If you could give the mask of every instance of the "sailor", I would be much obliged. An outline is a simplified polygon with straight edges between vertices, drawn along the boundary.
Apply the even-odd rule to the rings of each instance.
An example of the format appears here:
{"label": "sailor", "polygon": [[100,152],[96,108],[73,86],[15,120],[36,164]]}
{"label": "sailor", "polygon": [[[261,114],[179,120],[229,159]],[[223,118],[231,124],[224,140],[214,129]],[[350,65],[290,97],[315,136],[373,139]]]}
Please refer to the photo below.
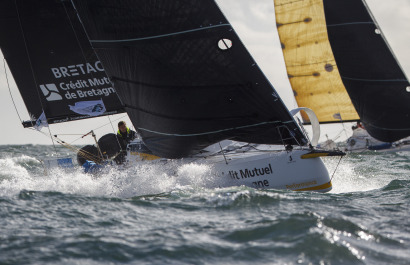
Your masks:
{"label": "sailor", "polygon": [[125,121],[121,121],[118,123],[118,127],[117,138],[118,140],[122,150],[120,154],[115,158],[115,160],[118,164],[122,164],[125,160],[126,152],[126,148],[129,143],[136,138],[137,134],[136,132],[127,127]]}
{"label": "sailor", "polygon": [[360,129],[358,128],[364,129],[364,127],[359,120],[358,122],[357,120],[357,124],[353,126],[352,125],[352,130],[353,130]]}
{"label": "sailor", "polygon": [[125,121],[120,121],[118,124],[118,129],[117,136],[120,141],[120,142],[122,149],[125,149],[128,143],[129,143],[136,138],[137,134],[136,132],[127,127]]}

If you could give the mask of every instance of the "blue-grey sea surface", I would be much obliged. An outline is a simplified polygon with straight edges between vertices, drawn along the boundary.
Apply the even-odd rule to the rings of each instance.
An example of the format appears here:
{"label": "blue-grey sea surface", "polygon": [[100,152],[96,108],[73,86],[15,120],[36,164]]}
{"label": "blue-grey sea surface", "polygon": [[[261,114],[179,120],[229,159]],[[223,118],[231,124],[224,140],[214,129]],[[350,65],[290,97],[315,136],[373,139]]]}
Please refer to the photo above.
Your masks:
{"label": "blue-grey sea surface", "polygon": [[[181,166],[172,174],[159,165],[143,165],[125,170],[111,169],[98,177],[82,173],[81,169],[45,171],[38,158],[52,157],[55,153],[53,146],[24,145],[20,146],[0,146],[0,264],[410,264],[410,152],[348,154],[341,162],[333,178],[334,189],[329,193],[300,192],[273,190],[261,190],[245,187],[236,187],[209,189],[204,185],[209,177],[209,170],[203,166],[191,164]],[[324,161],[331,175],[338,164],[338,158],[325,158]],[[64,149],[59,147],[57,151],[60,156],[71,155]]]}

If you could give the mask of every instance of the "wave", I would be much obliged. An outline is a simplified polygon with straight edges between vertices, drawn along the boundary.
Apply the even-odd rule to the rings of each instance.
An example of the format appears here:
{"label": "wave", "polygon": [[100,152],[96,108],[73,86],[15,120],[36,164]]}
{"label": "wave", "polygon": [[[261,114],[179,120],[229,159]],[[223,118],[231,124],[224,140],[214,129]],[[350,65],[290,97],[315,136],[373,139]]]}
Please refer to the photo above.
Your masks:
{"label": "wave", "polygon": [[[173,162],[163,165],[156,163],[146,163],[124,169],[116,166],[111,166],[106,168],[96,176],[88,174],[84,174],[80,168],[75,168],[71,170],[56,169],[49,172],[44,171],[41,163],[32,153],[39,153],[46,157],[50,157],[52,147],[36,146],[8,146],[0,150],[0,195],[16,195],[22,190],[47,191],[53,191],[71,194],[81,194],[87,196],[100,196],[124,198],[128,198],[150,194],[160,194],[165,192],[203,188],[218,187],[218,181],[211,173],[211,167],[202,164]],[[408,175],[410,160],[408,152],[400,153],[367,155],[355,154],[348,154],[340,163],[338,158],[323,158],[332,178],[333,189],[330,193],[341,194],[355,192],[363,192],[380,189],[388,185],[395,180],[405,179]],[[61,148],[60,155],[67,155]]]}

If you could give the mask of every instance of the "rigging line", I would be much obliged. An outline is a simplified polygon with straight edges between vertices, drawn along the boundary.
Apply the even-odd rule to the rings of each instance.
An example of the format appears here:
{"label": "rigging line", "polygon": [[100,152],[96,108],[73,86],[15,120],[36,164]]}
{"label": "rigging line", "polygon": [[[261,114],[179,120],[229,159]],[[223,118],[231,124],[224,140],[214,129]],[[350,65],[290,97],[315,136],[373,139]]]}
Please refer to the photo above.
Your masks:
{"label": "rigging line", "polygon": [[56,136],[54,136],[56,139],[57,143],[58,143],[64,147],[71,150],[72,151],[85,158],[89,160],[91,160],[99,164],[101,161],[100,157],[94,155],[84,150],[82,150],[76,147],[65,142]]}
{"label": "rigging line", "polygon": [[28,49],[26,37],[24,33],[23,27],[21,21],[21,19],[18,6],[17,3],[17,1],[15,0],[15,5],[19,23],[20,28],[24,43],[26,52],[30,67],[32,75],[35,85],[39,101],[43,112],[44,112],[44,108],[38,88],[39,87],[37,82],[32,63],[30,55]]}
{"label": "rigging line", "polygon": [[[300,119],[298,118],[300,117],[296,117],[296,119],[298,123],[299,127],[300,127],[303,134],[309,143],[312,144],[307,132]],[[313,125],[312,127],[312,135],[313,133]],[[313,134],[312,137],[313,139]]]}
{"label": "rigging line", "polygon": [[[56,142],[64,147],[73,151],[76,152],[81,149],[74,146],[68,144],[63,141],[56,136],[53,136],[57,139]],[[48,137],[50,136],[45,133],[41,131],[39,131],[33,128],[27,128],[33,130],[34,130],[38,132],[48,138],[50,138]]]}
{"label": "rigging line", "polygon": [[143,40],[147,40],[152,39],[165,37],[177,35],[194,32],[218,27],[231,26],[230,24],[218,24],[220,25],[215,25],[204,27],[188,30],[177,32],[165,34],[155,35],[157,36],[152,36],[137,38],[130,39],[116,40],[90,40],[91,43],[113,43],[122,42],[120,43],[126,42],[130,42]]}
{"label": "rigging line", "polygon": [[71,150],[72,151],[78,155],[82,157],[95,162],[99,165],[101,161],[102,163],[102,159],[100,157],[86,151],[78,148],[63,141],[57,137],[56,138],[58,143],[64,147]]}
{"label": "rigging line", "polygon": [[[26,36],[25,36],[22,24],[18,6],[17,2],[16,0],[14,1],[15,3],[16,11],[18,18],[20,28],[24,43],[27,56],[32,74],[32,75],[35,85],[38,97],[43,112],[44,114],[44,108],[38,88],[38,83],[36,79],[32,62],[29,52],[27,44]],[[59,156],[53,139],[52,136],[51,130],[48,125],[47,127],[50,135],[51,140],[53,144],[54,150],[57,156]]]}
{"label": "rigging line", "polygon": [[[81,44],[77,33],[75,29],[72,21],[67,10],[65,3],[62,1],[61,0],[61,4],[63,7],[69,22],[72,30],[76,39],[77,44],[81,51],[81,54],[86,64],[90,62],[88,61],[83,48]],[[94,74],[91,70],[90,75],[91,73],[91,78],[95,78],[94,75]],[[74,5],[71,1],[71,3],[73,6],[74,9]],[[98,58],[95,52],[95,56],[97,57],[98,60]],[[89,39],[87,33],[87,39]],[[84,30],[85,32],[85,29]],[[90,45],[91,47],[91,44]],[[105,73],[105,70],[104,71]]]}
{"label": "rigging line", "polygon": [[[63,1],[61,1],[61,3],[63,7],[67,17],[70,23],[70,25],[76,39],[76,41],[81,51],[81,53],[86,63],[88,63],[88,61],[85,56],[83,48],[80,44],[80,42],[77,33],[74,28],[73,24],[67,10],[65,5]],[[93,75],[92,71],[91,74],[92,75]]]}
{"label": "rigging line", "polygon": [[20,116],[16,105],[14,99],[12,95],[11,90],[9,83],[7,72],[5,58],[3,58],[3,62],[4,66],[5,75],[8,87],[10,95],[11,98],[15,109],[17,114],[19,118],[21,123],[23,123],[23,122]]}
{"label": "rigging line", "polygon": [[122,147],[117,136],[117,133],[116,132],[112,124],[111,120],[109,116],[107,116],[110,122],[111,126],[113,130],[113,132],[116,136],[116,138],[115,136],[118,146],[120,146],[121,152],[122,150],[123,152]]}
{"label": "rigging line", "polygon": [[[80,23],[81,27],[82,28],[91,47],[94,53],[96,58],[100,61],[104,69],[105,74],[108,76],[106,72],[103,64],[95,51],[93,46],[90,40],[90,38],[83,22],[82,21],[80,16],[73,1],[74,0],[72,0],[70,1],[75,13],[79,23]],[[87,60],[84,53],[79,41],[77,33],[74,29],[71,18],[69,17],[68,13],[64,4],[64,8],[68,18],[69,18],[70,24],[76,37],[77,43],[79,44],[86,62],[87,62]],[[117,97],[123,108],[124,104],[122,100],[118,95],[116,92],[117,96]],[[110,77],[109,79],[111,84],[114,89],[115,89],[115,85],[113,81]],[[91,76],[94,77],[93,73],[91,73]]]}
{"label": "rigging line", "polygon": [[331,182],[334,176],[341,161],[343,157],[344,156],[341,156],[337,165],[334,171],[330,180],[330,182]]}
{"label": "rigging line", "polygon": [[[78,47],[79,46],[83,58],[86,63],[90,63],[86,56],[83,48],[81,44],[77,33],[75,29],[71,18],[67,10],[66,6],[62,1],[61,4],[62,4],[67,17],[70,23],[71,28],[75,36]],[[89,38],[84,26],[83,25],[81,20],[75,7],[73,2],[71,0],[71,4],[73,7],[74,11],[77,16],[78,19],[81,24],[81,27],[84,31],[88,41],[89,39]],[[92,47],[90,40],[89,42],[90,46],[92,51],[93,51],[95,56],[97,60],[100,60],[98,56],[97,54]],[[122,106],[124,105],[121,99],[117,93],[117,98],[118,98]],[[110,82],[114,89],[115,89],[114,83],[113,83],[111,79],[110,78]],[[91,72],[91,77],[94,78],[94,73]],[[104,68],[104,72],[106,76],[107,74]]]}
{"label": "rigging line", "polygon": [[81,136],[85,134],[57,134],[60,135],[65,135],[63,136],[71,135],[72,136],[77,135],[81,135]]}
{"label": "rigging line", "polygon": [[[346,138],[349,138],[348,133],[347,135],[347,131],[345,127],[345,122],[342,121],[341,123],[343,128],[344,133],[345,131]],[[335,139],[336,141],[336,138]]]}
{"label": "rigging line", "polygon": [[[345,127],[345,122],[342,121],[341,123],[343,128],[337,135],[330,139],[336,143],[336,140],[340,137],[343,132],[345,133],[347,139],[350,137],[347,134],[347,129]],[[339,147],[336,148],[339,149]]]}
{"label": "rigging line", "polygon": [[[71,18],[67,10],[66,6],[62,1],[61,3],[63,6],[65,12],[70,24],[72,30],[75,36],[78,47],[79,46],[83,58],[86,63],[89,63],[89,61],[86,56],[83,48],[81,44],[77,33],[75,29]],[[71,4],[73,7],[74,11],[76,14],[78,19],[81,24],[81,26],[84,31],[87,38],[88,41],[89,39],[87,32],[85,31],[85,27],[83,27],[83,25],[76,10],[73,2],[71,0]],[[92,49],[97,60],[99,60],[98,55],[97,55],[92,47],[91,43],[89,41],[89,43]],[[124,105],[118,94],[117,93],[117,97],[122,105]],[[112,85],[115,90],[115,88],[114,83],[110,80],[110,82]],[[91,72],[91,77],[94,78],[95,74]],[[104,71],[105,75],[107,75],[105,71],[105,68]],[[100,60],[101,64],[103,63]]]}
{"label": "rigging line", "polygon": [[57,156],[58,158],[59,156],[59,155],[56,148],[53,137],[52,136],[51,130],[49,126],[47,126],[50,136],[51,139],[54,147],[55,152]]}
{"label": "rigging line", "polygon": [[[344,121],[341,114],[340,107],[336,100],[334,99],[336,101],[335,104],[336,104],[339,111],[340,117],[340,124],[341,124],[343,129],[342,130],[336,137],[334,137],[333,141],[335,141],[340,135],[341,134],[344,132],[345,132],[346,138],[350,138],[349,137],[347,133],[347,131],[345,127],[345,122],[346,122],[348,121]],[[345,87],[344,89],[346,90]],[[347,94],[347,91],[346,92]]]}
{"label": "rigging line", "polygon": [[226,164],[228,165],[228,162],[225,156],[225,154],[219,141],[218,143],[219,145],[223,156]]}
{"label": "rigging line", "polygon": [[[94,131],[99,129],[108,125],[110,123],[105,123],[107,124],[104,124],[101,126],[94,129],[93,129]],[[72,144],[77,141],[83,138],[81,137],[80,137],[76,139],[69,144]],[[126,115],[123,116],[118,118],[112,121],[118,121],[116,120],[122,119],[126,117]]]}
{"label": "rigging line", "polygon": [[[198,136],[212,134],[214,134],[227,131],[241,129],[252,127],[256,127],[262,125],[278,123],[281,123],[281,122],[282,121],[274,121],[270,122],[263,122],[255,124],[242,126],[224,129],[213,131],[200,133],[188,134],[176,134],[159,132],[143,128],[137,128],[138,130],[142,130],[144,131],[153,133],[161,135],[170,136],[179,136],[183,137]],[[282,123],[294,123],[293,119],[292,121],[288,121],[282,122]]]}

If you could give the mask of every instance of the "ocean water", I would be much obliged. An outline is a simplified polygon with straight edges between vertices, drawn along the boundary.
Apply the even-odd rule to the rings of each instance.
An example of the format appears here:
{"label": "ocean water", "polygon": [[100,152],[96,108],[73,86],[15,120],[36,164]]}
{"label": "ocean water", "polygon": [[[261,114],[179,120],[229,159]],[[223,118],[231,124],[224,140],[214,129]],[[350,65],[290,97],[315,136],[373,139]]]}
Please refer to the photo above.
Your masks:
{"label": "ocean water", "polygon": [[[113,168],[97,179],[78,170],[45,172],[37,157],[51,157],[54,153],[53,147],[47,146],[26,145],[22,146],[0,146],[0,264],[410,264],[410,152],[379,154],[374,153],[350,154],[343,158],[333,177],[334,188],[331,193],[298,192],[274,190],[260,190],[244,187],[205,189],[209,174],[208,167],[191,164],[178,167],[177,177],[158,166],[147,165],[122,171]],[[332,175],[338,163],[338,158],[325,158],[324,162]],[[63,156],[70,154],[64,149],[58,147],[58,153]]]}

